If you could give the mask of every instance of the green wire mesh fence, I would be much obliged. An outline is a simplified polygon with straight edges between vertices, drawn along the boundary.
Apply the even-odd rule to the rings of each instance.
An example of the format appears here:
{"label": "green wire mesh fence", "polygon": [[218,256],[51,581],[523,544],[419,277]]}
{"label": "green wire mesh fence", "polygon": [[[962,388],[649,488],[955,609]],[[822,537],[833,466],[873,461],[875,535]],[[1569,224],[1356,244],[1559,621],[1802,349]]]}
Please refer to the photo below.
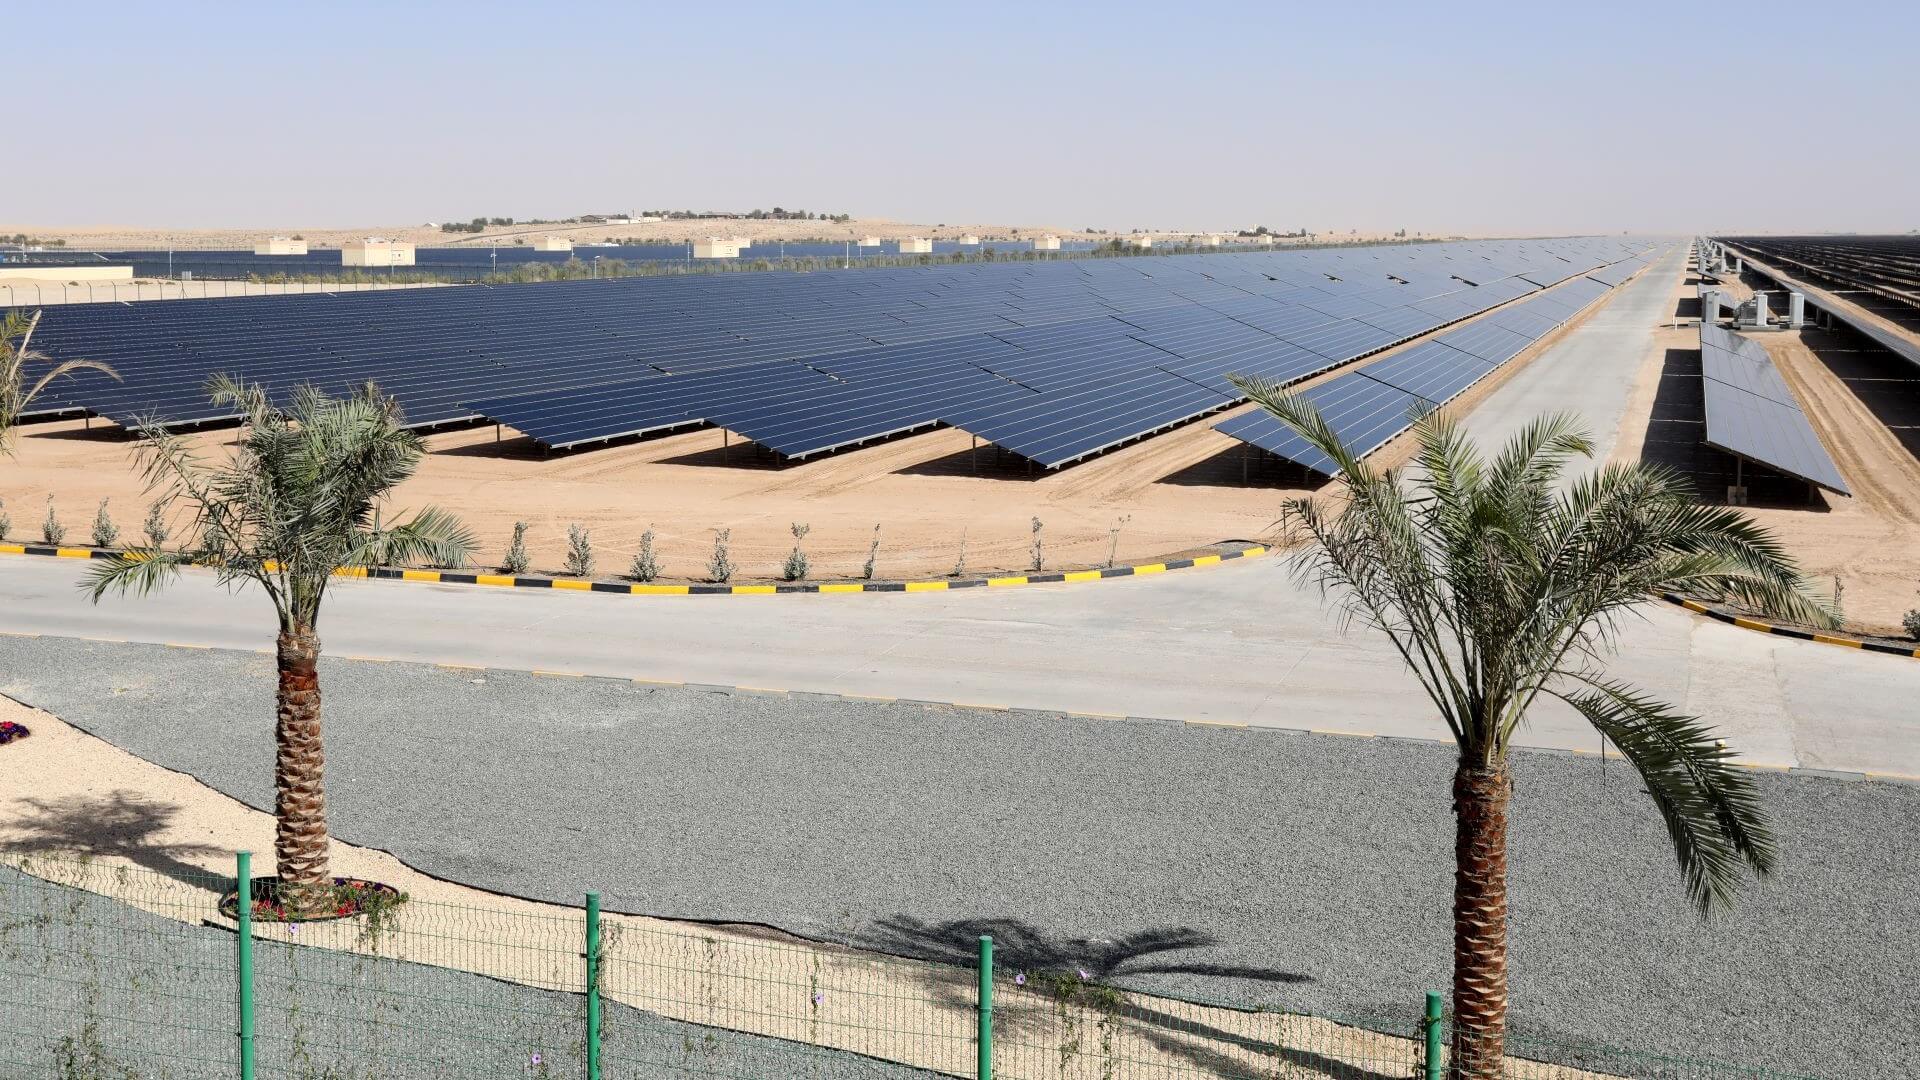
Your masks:
{"label": "green wire mesh fence", "polygon": [[[0,869],[0,1076],[108,1079],[289,1077],[304,1080],[453,1077],[1001,1078],[1005,1080],[1373,1079],[1446,1077],[1455,1041],[1434,1003],[1431,1020],[1413,1001],[1404,1015],[1337,1020],[1159,997],[1109,987],[1077,972],[1024,971],[995,965],[986,939],[976,965],[910,960],[793,938],[761,927],[691,925],[496,897],[462,905],[412,897],[373,916],[293,924],[254,918],[243,936],[236,906],[220,907],[239,879],[157,856],[135,866],[115,861],[13,855]],[[1512,1080],[1774,1078],[1784,1074],[1508,1035],[1501,1073]]]}

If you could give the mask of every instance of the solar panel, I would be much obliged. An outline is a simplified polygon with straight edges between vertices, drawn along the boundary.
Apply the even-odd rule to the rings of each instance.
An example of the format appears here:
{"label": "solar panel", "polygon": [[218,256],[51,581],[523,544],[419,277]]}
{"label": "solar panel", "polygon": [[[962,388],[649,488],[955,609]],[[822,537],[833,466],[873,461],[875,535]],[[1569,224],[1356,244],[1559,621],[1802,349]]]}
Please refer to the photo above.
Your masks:
{"label": "solar panel", "polygon": [[[1296,381],[1538,290],[1515,270],[1600,261],[1631,253],[1611,239],[1571,239],[871,269],[855,273],[770,273],[670,276],[523,285],[70,306],[49,309],[35,342],[57,358],[94,358],[114,364],[124,384],[85,372],[54,385],[42,407],[89,410],[127,424],[146,414],[173,424],[221,418],[203,393],[207,376],[222,371],[260,382],[280,401],[303,382],[340,392],[371,378],[399,400],[416,426],[487,415],[550,445],[570,445],[697,422],[723,423],[790,456],[961,417],[1000,432],[1049,463],[1069,460],[1237,399],[1228,373]],[[1510,333],[1531,341],[1584,301],[1578,279],[1561,288],[1569,303],[1493,314]],[[1494,364],[1513,343],[1476,323],[1448,342]],[[1418,383],[1437,395],[1462,376],[1457,372]]]}
{"label": "solar panel", "polygon": [[1838,470],[1765,349],[1760,343],[1704,321],[1699,328],[1705,405],[1706,443],[1842,494],[1851,494]]}
{"label": "solar panel", "polygon": [[1373,362],[1360,369],[1361,374],[1414,395],[1433,405],[1444,404],[1490,373],[1495,366],[1476,357],[1438,342],[1424,342],[1387,358]]}
{"label": "solar panel", "polygon": [[[1345,446],[1361,456],[1371,453],[1408,428],[1411,416],[1426,406],[1417,396],[1357,373],[1338,377],[1305,390],[1300,396],[1314,405]],[[1334,461],[1272,415],[1260,409],[1215,425],[1221,432],[1330,477],[1338,470]]]}
{"label": "solar panel", "polygon": [[1842,494],[1852,494],[1801,410],[1711,379],[1704,379],[1707,444]]}

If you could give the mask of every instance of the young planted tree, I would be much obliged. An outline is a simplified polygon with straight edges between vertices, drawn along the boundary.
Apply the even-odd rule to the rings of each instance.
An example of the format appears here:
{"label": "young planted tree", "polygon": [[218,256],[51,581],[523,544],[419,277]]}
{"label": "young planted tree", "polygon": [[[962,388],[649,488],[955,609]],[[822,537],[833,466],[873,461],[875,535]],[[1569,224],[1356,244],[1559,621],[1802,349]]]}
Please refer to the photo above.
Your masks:
{"label": "young planted tree", "polygon": [[147,549],[95,563],[83,586],[96,602],[108,592],[156,592],[190,564],[210,567],[223,585],[256,583],[269,597],[278,615],[275,850],[282,900],[294,915],[312,913],[328,896],[328,840],[324,804],[318,620],[328,585],[337,570],[424,559],[440,565],[462,565],[474,547],[473,537],[457,519],[431,506],[396,522],[376,523],[375,506],[415,472],[423,452],[417,436],[403,428],[399,406],[371,384],[342,399],[306,386],[295,391],[286,413],[272,405],[263,388],[220,377],[209,386],[215,403],[237,406],[245,419],[234,448],[223,462],[203,462],[190,441],[156,426],[144,426],[138,453],[144,478],[163,504],[185,503],[191,515],[185,543],[175,550]]}
{"label": "young planted tree", "polygon": [[648,528],[641,535],[639,547],[630,566],[628,575],[632,580],[644,583],[654,581],[660,574],[660,566],[655,548],[655,534],[653,528]]}
{"label": "young planted tree", "polygon": [[93,546],[97,548],[111,548],[117,544],[119,537],[119,528],[112,520],[109,508],[110,499],[104,497],[99,503],[91,534]]}
{"label": "young planted tree", "polygon": [[1383,633],[1402,657],[1451,731],[1459,750],[1451,793],[1456,817],[1452,1075],[1476,1080],[1501,1076],[1507,997],[1507,841],[1511,738],[1542,695],[1562,700],[1592,724],[1635,768],[1667,827],[1686,893],[1704,913],[1732,902],[1746,873],[1766,874],[1775,860],[1775,844],[1753,782],[1709,726],[1603,671],[1620,618],[1670,590],[1714,595],[1819,626],[1834,620],[1772,536],[1735,510],[1698,504],[1676,474],[1646,465],[1613,465],[1573,479],[1562,476],[1571,459],[1592,454],[1592,443],[1569,416],[1542,417],[1487,460],[1454,423],[1431,413],[1417,422],[1415,471],[1376,470],[1348,450],[1309,403],[1254,379],[1242,390],[1337,463],[1344,490],[1338,505],[1305,497],[1288,502],[1283,515],[1291,538],[1306,541],[1295,569],[1333,595],[1348,616]]}
{"label": "young planted tree", "polygon": [[[55,364],[47,357],[30,349],[31,337],[42,315],[37,311],[31,316],[15,311],[0,319],[0,457],[11,453],[13,431],[21,415],[54,380],[81,370],[99,371],[118,381],[119,377],[108,365],[88,360],[70,360]],[[32,382],[28,382],[27,367],[29,363],[47,366]]]}

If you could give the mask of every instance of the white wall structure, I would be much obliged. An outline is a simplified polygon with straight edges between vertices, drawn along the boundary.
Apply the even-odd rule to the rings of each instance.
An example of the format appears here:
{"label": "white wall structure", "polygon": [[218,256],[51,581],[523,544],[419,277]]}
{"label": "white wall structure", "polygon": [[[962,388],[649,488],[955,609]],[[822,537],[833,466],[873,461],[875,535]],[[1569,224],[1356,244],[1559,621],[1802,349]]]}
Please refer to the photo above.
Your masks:
{"label": "white wall structure", "polygon": [[1034,250],[1045,250],[1056,251],[1061,249],[1060,237],[1049,235],[1036,238],[1032,241]]}
{"label": "white wall structure", "polygon": [[960,236],[957,241],[960,245],[967,246],[978,246],[981,242],[980,237],[974,234],[968,233]]}
{"label": "white wall structure", "polygon": [[343,266],[364,266],[371,267],[415,265],[415,244],[374,237],[368,237],[358,241],[350,241],[343,245],[341,250]]}
{"label": "white wall structure", "polygon": [[907,254],[931,253],[933,249],[932,242],[929,238],[909,237],[899,241],[899,253]]}
{"label": "white wall structure", "polygon": [[858,239],[856,246],[863,248],[876,248],[880,247],[882,242],[880,238],[876,236],[868,236]]}
{"label": "white wall structure", "polygon": [[130,281],[134,278],[132,266],[110,265],[97,265],[66,267],[24,265],[18,266],[0,267],[0,283],[44,283]]}
{"label": "white wall structure", "polygon": [[254,255],[265,256],[308,255],[308,246],[306,240],[275,236],[263,241],[256,242],[253,248]]}
{"label": "white wall structure", "polygon": [[572,242],[564,237],[558,237],[549,235],[535,240],[532,246],[534,251],[545,252],[570,252],[574,249]]}

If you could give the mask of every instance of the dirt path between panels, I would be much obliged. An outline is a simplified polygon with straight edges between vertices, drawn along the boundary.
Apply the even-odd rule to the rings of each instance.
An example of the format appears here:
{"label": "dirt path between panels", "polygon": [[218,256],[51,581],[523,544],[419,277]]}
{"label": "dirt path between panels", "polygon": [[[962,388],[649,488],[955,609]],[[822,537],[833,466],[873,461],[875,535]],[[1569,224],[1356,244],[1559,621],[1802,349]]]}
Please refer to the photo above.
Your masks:
{"label": "dirt path between panels", "polygon": [[[955,1076],[972,1076],[975,1065],[976,972],[970,968],[908,960],[800,939],[756,926],[691,924],[623,914],[603,917],[604,997],[671,1019],[859,1054]],[[0,719],[27,724],[34,734],[0,751],[0,860],[37,877],[111,898],[179,922],[234,925],[216,911],[217,895],[194,881],[196,873],[230,876],[234,850],[271,851],[273,820],[178,773],[153,765],[46,714],[0,696]],[[1313,1017],[1210,1006],[1106,988],[1065,973],[1002,971],[995,994],[995,1075],[1011,1078],[1216,1076],[1363,1077],[1407,1075],[1422,1058],[1416,1041]],[[384,927],[373,933],[358,919],[300,926],[255,922],[257,938],[469,972],[544,990],[580,992],[585,982],[583,910],[492,894],[423,875],[386,853],[334,842],[332,873],[386,882],[409,896]],[[1508,1075],[1543,1080],[1582,1080],[1609,1075],[1514,1059]],[[1413,1034],[1413,1016],[1393,1025]]]}

